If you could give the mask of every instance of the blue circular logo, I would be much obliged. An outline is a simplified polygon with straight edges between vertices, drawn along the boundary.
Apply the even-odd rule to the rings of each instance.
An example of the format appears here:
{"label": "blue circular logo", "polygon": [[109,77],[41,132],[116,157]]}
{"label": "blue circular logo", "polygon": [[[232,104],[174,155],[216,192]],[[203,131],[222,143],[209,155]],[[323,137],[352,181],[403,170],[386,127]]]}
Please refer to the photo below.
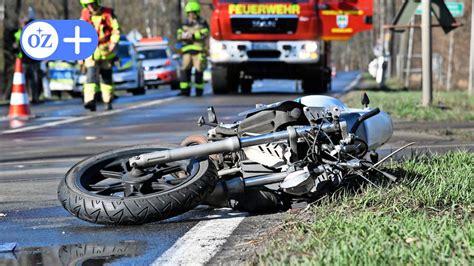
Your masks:
{"label": "blue circular logo", "polygon": [[37,60],[81,60],[91,56],[97,47],[98,41],[97,31],[87,22],[79,20],[38,20],[30,23],[24,28],[20,41],[21,48],[28,57]]}

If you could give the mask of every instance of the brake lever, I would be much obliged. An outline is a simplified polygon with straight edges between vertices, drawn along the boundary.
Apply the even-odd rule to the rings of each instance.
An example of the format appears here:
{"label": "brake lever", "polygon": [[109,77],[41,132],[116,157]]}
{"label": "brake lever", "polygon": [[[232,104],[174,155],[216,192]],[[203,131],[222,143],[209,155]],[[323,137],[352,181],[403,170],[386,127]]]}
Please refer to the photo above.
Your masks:
{"label": "brake lever", "polygon": [[206,122],[205,118],[202,116],[198,118],[197,124],[200,128],[201,127],[205,125],[207,126],[214,127],[218,126],[218,124],[216,123],[210,123]]}

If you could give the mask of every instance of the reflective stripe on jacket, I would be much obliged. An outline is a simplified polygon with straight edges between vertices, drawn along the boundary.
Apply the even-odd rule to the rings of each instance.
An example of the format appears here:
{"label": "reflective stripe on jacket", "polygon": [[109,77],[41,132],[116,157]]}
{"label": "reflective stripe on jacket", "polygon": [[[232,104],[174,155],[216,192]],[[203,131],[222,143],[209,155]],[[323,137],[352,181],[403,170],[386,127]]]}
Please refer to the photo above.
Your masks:
{"label": "reflective stripe on jacket", "polygon": [[[209,35],[209,29],[208,25],[206,21],[199,17],[196,22],[191,23],[187,20],[179,30],[178,28],[177,40],[183,42],[183,46],[180,50],[184,53],[191,51],[196,51],[200,52],[204,50],[206,40]],[[192,40],[184,40],[183,37],[184,34],[188,34],[192,36]]]}
{"label": "reflective stripe on jacket", "polygon": [[115,58],[115,53],[109,53],[109,45],[112,43],[117,44],[120,39],[120,27],[118,22],[111,8],[101,7],[99,14],[91,14],[87,8],[83,8],[81,15],[81,19],[89,23],[96,29],[99,39],[99,44],[96,50],[93,55],[93,60],[106,60]]}

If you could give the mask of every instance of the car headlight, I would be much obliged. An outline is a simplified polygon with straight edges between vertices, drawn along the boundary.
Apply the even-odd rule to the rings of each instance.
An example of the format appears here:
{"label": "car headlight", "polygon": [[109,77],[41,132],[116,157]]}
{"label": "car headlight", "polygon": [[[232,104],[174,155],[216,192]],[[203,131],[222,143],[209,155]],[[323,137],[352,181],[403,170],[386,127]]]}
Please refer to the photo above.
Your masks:
{"label": "car headlight", "polygon": [[299,54],[299,58],[305,60],[318,60],[319,58],[319,57],[318,53],[314,52],[300,51]]}
{"label": "car headlight", "polygon": [[210,45],[210,56],[212,61],[218,61],[227,60],[229,57],[229,53],[226,51],[227,47],[223,42],[212,39],[211,38]]}
{"label": "car headlight", "polygon": [[318,43],[316,42],[306,42],[303,46],[303,50],[305,50],[305,51],[310,53],[317,52],[318,48]]}
{"label": "car headlight", "polygon": [[220,51],[222,52],[212,52],[211,55],[211,60],[216,61],[221,60],[225,60],[229,58],[229,54],[225,51]]}
{"label": "car headlight", "polygon": [[211,53],[217,53],[222,52],[226,49],[226,45],[223,42],[212,39],[211,39],[210,43],[210,47]]}

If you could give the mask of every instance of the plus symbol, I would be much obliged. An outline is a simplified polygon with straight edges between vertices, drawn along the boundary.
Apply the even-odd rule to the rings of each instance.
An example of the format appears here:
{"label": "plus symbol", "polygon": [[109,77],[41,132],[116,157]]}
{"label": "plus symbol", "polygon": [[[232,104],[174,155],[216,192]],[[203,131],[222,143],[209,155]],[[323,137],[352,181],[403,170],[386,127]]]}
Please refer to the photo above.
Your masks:
{"label": "plus symbol", "polygon": [[81,38],[80,35],[80,28],[79,26],[75,26],[75,36],[72,38],[63,38],[63,41],[66,43],[74,43],[75,47],[75,54],[80,54],[80,44],[83,43],[88,43],[92,42],[92,39],[90,38]]}

